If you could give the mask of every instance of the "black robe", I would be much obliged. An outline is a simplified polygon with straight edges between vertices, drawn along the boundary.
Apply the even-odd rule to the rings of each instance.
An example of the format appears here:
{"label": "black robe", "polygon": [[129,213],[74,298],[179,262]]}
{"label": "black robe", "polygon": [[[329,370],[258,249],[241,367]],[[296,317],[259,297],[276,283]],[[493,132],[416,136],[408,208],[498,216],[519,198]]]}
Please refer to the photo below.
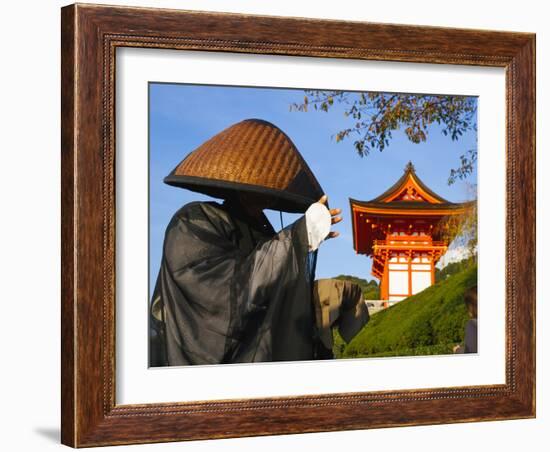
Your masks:
{"label": "black robe", "polygon": [[317,345],[314,312],[312,305],[312,290],[316,253],[308,252],[307,230],[304,216],[276,234],[265,216],[260,221],[247,216],[239,204],[226,201],[223,205],[213,202],[196,202],[185,205],[174,215],[167,228],[164,241],[162,262],[152,300],[150,314],[150,339],[149,366],[160,366],[304,360],[315,359]]}

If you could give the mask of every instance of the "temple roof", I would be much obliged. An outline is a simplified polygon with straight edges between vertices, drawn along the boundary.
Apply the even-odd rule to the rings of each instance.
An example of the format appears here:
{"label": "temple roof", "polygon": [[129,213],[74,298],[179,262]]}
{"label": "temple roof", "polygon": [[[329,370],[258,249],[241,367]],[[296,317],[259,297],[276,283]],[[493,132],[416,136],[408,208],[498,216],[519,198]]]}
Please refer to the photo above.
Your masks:
{"label": "temple roof", "polygon": [[352,213],[353,245],[357,253],[372,255],[373,247],[376,240],[384,240],[389,230],[397,230],[402,229],[404,224],[408,228],[416,227],[420,230],[429,230],[433,240],[440,240],[442,232],[439,228],[441,220],[447,217],[462,214],[475,205],[475,201],[460,203],[454,203],[445,199],[430,189],[417,175],[413,165],[410,161],[406,166],[403,174],[396,183],[380,195],[368,201],[362,201],[350,198],[350,205]]}
{"label": "temple roof", "polygon": [[[450,211],[467,207],[467,203],[453,203],[443,198],[428,187],[418,176],[412,163],[410,161],[406,166],[403,174],[397,182],[380,195],[368,201],[363,201],[350,198],[351,207],[364,207],[366,212],[372,210],[381,213],[388,211],[392,214],[400,214],[396,211],[424,211],[429,215],[430,212],[434,213],[438,211]],[[409,213],[403,212],[404,215]]]}
{"label": "temple roof", "polygon": [[428,215],[433,214],[440,214],[443,212],[447,212],[451,215],[456,210],[461,210],[471,205],[475,204],[475,201],[471,201],[463,203],[455,203],[447,202],[439,204],[434,204],[427,202],[415,201],[417,202],[405,201],[381,202],[361,201],[350,198],[350,203],[353,208],[359,208],[356,210],[361,210],[361,206],[365,208],[364,211],[399,215],[401,210],[403,215],[410,215],[411,213],[424,212]]}

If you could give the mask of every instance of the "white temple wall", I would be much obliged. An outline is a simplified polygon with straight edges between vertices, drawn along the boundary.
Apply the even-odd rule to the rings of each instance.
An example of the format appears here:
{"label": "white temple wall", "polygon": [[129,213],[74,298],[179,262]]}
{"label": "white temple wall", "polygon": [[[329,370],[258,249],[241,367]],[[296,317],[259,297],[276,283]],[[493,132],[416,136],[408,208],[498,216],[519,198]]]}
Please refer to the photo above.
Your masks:
{"label": "white temple wall", "polygon": [[[397,253],[389,259],[388,266],[388,289],[389,301],[399,301],[405,298],[410,293],[414,295],[432,285],[432,265],[430,257],[426,254],[414,256],[409,265],[408,259],[404,253]],[[409,280],[409,269],[411,273]]]}
{"label": "white temple wall", "polygon": [[413,295],[431,286],[431,272],[425,271],[412,271],[411,279],[412,285],[412,291],[411,291]]}
{"label": "white temple wall", "polygon": [[393,298],[392,295],[402,295],[396,298],[402,299],[405,297],[401,296],[409,293],[409,289],[408,284],[409,284],[408,271],[393,271],[389,270],[389,290],[390,300]]}

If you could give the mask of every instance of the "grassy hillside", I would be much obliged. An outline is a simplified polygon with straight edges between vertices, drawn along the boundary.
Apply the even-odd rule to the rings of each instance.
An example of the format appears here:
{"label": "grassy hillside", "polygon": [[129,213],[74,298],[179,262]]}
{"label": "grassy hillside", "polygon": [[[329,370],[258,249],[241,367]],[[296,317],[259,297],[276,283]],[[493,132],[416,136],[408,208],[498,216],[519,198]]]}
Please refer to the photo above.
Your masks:
{"label": "grassy hillside", "polygon": [[468,317],[463,298],[465,290],[477,284],[477,265],[472,265],[467,268],[439,282],[425,290],[381,312],[374,314],[363,330],[347,346],[339,337],[335,338],[335,356],[345,358],[424,355],[452,353],[452,347],[463,341],[464,327]]}

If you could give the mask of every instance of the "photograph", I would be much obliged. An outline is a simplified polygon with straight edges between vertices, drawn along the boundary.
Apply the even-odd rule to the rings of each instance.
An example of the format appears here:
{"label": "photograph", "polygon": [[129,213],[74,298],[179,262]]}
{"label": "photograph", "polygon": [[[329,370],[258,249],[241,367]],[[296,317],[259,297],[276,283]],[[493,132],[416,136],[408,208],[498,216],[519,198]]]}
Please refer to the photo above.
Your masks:
{"label": "photograph", "polygon": [[150,367],[376,358],[477,353],[478,169],[478,97],[443,93],[415,93],[208,85],[148,82],[149,261],[148,334]]}

